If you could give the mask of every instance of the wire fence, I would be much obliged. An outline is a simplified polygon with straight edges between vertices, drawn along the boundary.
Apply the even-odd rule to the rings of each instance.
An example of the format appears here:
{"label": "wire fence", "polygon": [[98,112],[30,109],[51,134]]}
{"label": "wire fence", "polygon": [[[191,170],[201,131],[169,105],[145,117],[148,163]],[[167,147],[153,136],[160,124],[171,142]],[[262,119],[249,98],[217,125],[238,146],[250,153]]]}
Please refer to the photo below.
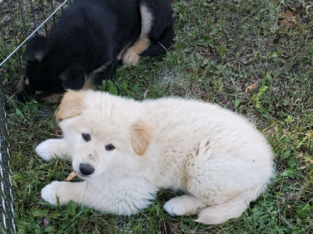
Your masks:
{"label": "wire fence", "polygon": [[15,91],[16,85],[22,73],[24,63],[22,56],[27,41],[36,33],[46,35],[49,31],[57,19],[62,13],[65,7],[71,4],[71,0],[7,0],[0,0],[0,187],[0,233],[16,233],[14,214],[14,200],[13,196],[10,163],[11,156],[10,155],[9,132],[7,124],[6,108],[8,107],[8,102],[12,96],[10,97]]}
{"label": "wire fence", "polygon": [[8,128],[6,120],[6,113],[5,106],[6,108],[6,103],[2,81],[2,79],[0,79],[0,123],[0,187],[1,185],[0,194],[0,216],[1,214],[0,223],[0,233],[16,233],[14,218],[14,204],[12,186],[10,164],[10,153],[9,135]]}

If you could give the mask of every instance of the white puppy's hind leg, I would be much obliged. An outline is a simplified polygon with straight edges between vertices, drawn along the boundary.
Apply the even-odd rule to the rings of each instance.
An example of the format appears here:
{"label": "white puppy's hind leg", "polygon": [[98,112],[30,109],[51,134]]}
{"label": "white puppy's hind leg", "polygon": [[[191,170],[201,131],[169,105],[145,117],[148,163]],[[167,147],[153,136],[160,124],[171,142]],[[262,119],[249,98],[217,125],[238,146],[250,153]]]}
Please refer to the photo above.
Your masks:
{"label": "white puppy's hind leg", "polygon": [[207,205],[197,198],[191,195],[184,195],[176,197],[175,197],[171,199],[167,202],[165,203],[164,208],[170,215],[180,215],[178,216],[185,215],[189,215],[198,214],[201,210],[202,209],[206,207],[206,206]]}
{"label": "white puppy's hind leg", "polygon": [[70,155],[68,153],[67,145],[65,140],[63,139],[50,139],[41,143],[37,146],[35,150],[38,155],[39,156],[43,159],[47,161],[51,160],[52,158],[57,157],[63,159],[69,159],[70,157]]}
{"label": "white puppy's hind leg", "polygon": [[254,188],[247,191],[241,194],[237,197],[229,201],[219,205],[208,207],[204,209],[201,211],[197,220],[194,220],[197,222],[211,225],[224,223],[230,219],[240,217],[242,214],[246,209],[251,201],[255,200],[258,196],[263,190],[262,185],[261,188],[259,187]]}
{"label": "white puppy's hind leg", "polygon": [[247,207],[247,206],[243,200],[233,200],[226,203],[219,205],[208,207],[202,210],[199,215],[198,219],[194,220],[197,222],[210,225],[214,225],[223,223],[227,221],[232,218],[236,218],[241,216],[244,211]]}

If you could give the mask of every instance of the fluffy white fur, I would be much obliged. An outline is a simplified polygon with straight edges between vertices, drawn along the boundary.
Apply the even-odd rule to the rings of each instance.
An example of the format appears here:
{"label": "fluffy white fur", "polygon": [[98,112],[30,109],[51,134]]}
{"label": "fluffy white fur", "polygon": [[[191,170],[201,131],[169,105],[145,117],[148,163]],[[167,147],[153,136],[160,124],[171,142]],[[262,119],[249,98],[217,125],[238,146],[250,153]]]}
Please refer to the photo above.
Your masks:
{"label": "fluffy white fur", "polygon": [[[218,224],[241,215],[252,200],[256,199],[264,190],[274,174],[273,153],[264,136],[250,123],[243,117],[216,105],[198,101],[175,98],[165,98],[140,102],[102,92],[88,91],[68,91],[63,99],[57,116],[63,120],[59,123],[64,135],[64,139],[52,139],[42,142],[36,149],[37,154],[47,161],[54,157],[63,157],[66,153],[71,158],[73,167],[84,181],[76,183],[55,181],[43,188],[41,194],[43,199],[51,204],[57,205],[57,195],[62,206],[71,200],[102,212],[124,215],[131,215],[148,206],[160,188],[167,188],[184,191],[185,195],[172,198],[163,207],[170,215],[186,215],[199,214],[197,222],[208,224]],[[94,173],[84,177],[79,170],[80,163],[87,163],[94,167]],[[92,139],[87,142],[82,138],[82,133],[89,133]],[[104,147],[112,143],[116,148],[110,152]]]}

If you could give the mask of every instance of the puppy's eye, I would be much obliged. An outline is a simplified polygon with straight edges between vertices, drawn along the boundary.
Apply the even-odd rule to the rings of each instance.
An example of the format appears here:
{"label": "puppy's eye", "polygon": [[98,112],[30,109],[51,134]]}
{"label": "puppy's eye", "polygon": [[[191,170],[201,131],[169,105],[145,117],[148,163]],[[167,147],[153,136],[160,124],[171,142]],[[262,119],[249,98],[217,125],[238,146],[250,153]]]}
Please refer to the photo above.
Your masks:
{"label": "puppy's eye", "polygon": [[82,133],[82,138],[87,142],[91,140],[91,136],[90,135],[86,133]]}
{"label": "puppy's eye", "polygon": [[105,146],[105,149],[109,151],[111,151],[115,149],[114,145],[110,144],[109,144]]}

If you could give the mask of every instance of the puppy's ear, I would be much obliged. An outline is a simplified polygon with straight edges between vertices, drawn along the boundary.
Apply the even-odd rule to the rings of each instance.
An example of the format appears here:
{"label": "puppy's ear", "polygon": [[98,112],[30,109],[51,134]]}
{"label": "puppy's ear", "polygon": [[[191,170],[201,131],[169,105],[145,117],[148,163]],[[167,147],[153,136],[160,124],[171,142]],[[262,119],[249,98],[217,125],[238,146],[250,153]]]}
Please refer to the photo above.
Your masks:
{"label": "puppy's ear", "polygon": [[147,149],[151,142],[153,138],[154,132],[152,128],[145,122],[141,120],[140,119],[137,123],[132,126],[131,131],[131,143],[135,152],[139,155],[143,155]]}
{"label": "puppy's ear", "polygon": [[74,117],[80,115],[84,109],[83,103],[86,93],[81,91],[76,91],[70,90],[65,93],[65,94],[60,104],[59,110],[58,110],[56,114],[56,118],[57,122],[61,119],[66,119]]}
{"label": "puppy's ear", "polygon": [[41,35],[37,34],[31,38],[28,42],[23,57],[26,60],[34,62],[34,61],[38,61],[40,62],[44,58],[48,51],[48,44],[46,39],[47,38]]}

